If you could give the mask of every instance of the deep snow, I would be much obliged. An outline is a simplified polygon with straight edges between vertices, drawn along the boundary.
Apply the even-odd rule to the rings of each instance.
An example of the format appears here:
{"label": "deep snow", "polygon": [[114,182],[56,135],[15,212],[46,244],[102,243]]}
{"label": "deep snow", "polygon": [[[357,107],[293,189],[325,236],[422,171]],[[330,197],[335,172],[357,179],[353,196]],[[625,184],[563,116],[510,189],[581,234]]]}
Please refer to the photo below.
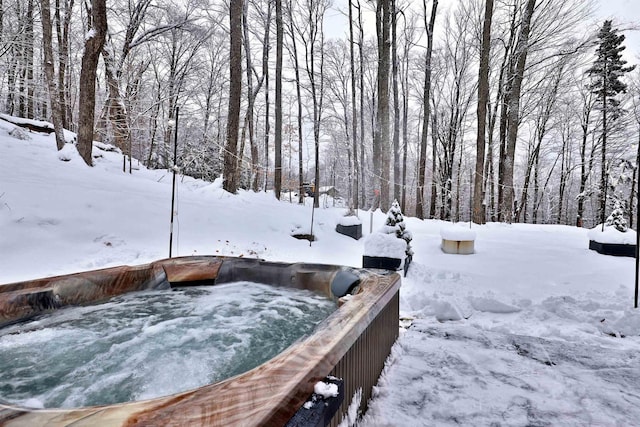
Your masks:
{"label": "deep snow", "polygon": [[[451,224],[432,220],[424,221],[404,216],[415,254],[401,290],[402,324],[414,323],[400,335],[361,426],[447,425],[640,425],[640,313],[632,309],[635,259],[600,255],[588,249],[588,230],[558,225],[490,224],[470,227],[476,235],[474,255],[448,255],[440,251],[441,230]],[[171,173],[165,170],[150,171],[140,166],[130,174],[121,172],[121,155],[95,148],[97,158],[93,169],[85,166],[70,144],[62,153],[56,153],[54,137],[26,132],[28,139],[21,140],[8,136],[15,126],[0,120],[0,283],[124,264],[140,264],[168,256],[171,185]],[[210,183],[179,176],[173,255],[218,254],[262,258],[274,261],[301,261],[361,266],[364,239],[357,241],[333,231],[346,209],[328,208],[316,210],[313,231],[316,241],[296,240],[289,235],[311,232],[311,207],[276,201],[272,194],[240,191],[237,196],[223,192],[220,182]],[[384,225],[386,213],[359,212],[364,236]]]}

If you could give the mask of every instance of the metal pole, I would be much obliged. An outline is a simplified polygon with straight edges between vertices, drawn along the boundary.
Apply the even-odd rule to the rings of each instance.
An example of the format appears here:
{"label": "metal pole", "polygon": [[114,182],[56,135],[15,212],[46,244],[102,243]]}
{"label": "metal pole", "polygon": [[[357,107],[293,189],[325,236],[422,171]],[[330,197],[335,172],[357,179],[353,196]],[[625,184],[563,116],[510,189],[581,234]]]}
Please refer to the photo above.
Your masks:
{"label": "metal pole", "polygon": [[469,207],[470,221],[469,219],[470,225],[470,229],[472,228],[473,220],[473,202],[474,204],[473,197],[473,185],[474,171],[470,169],[469,193]]}
{"label": "metal pole", "polygon": [[[640,246],[640,221],[640,202],[640,197],[636,196],[636,289],[633,306],[634,308],[638,308],[638,271],[640,268],[640,263],[638,249]],[[640,165],[638,165],[638,161],[640,161],[640,139],[638,142],[638,152],[636,155],[636,168],[640,167]],[[640,178],[636,184],[640,189]],[[635,194],[638,194],[637,189]]]}
{"label": "metal pole", "polygon": [[[309,244],[310,248],[312,246],[312,242],[314,238],[313,235],[314,216],[315,208],[315,200],[312,204],[312,210],[311,223],[309,240]],[[314,193],[314,197],[315,199],[315,195]],[[314,190],[317,191],[317,189]]]}
{"label": "metal pole", "polygon": [[172,256],[173,229],[174,221],[174,217],[175,195],[176,190],[177,158],[177,148],[178,140],[177,142],[178,128],[178,121],[179,107],[176,107],[175,117],[174,140],[174,153],[173,164],[172,171],[173,169],[172,190],[171,210],[170,231],[169,254],[169,258],[173,257]]}
{"label": "metal pole", "polygon": [[[606,173],[605,176],[605,188],[603,189],[604,195],[604,204],[602,208],[601,219],[602,226],[602,230],[600,230],[604,233],[606,213],[605,215],[606,209],[607,196],[608,180],[608,173]],[[605,165],[602,166],[605,167]]]}

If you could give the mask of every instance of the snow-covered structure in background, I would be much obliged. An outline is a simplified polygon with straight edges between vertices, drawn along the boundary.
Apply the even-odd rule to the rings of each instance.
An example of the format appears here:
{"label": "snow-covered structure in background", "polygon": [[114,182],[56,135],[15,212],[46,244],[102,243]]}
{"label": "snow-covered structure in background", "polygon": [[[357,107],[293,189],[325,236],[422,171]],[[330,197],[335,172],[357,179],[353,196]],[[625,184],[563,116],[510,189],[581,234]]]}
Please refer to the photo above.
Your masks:
{"label": "snow-covered structure in background", "polygon": [[601,254],[610,255],[636,257],[636,249],[637,235],[636,231],[629,229],[626,221],[623,215],[623,210],[617,204],[612,212],[606,220],[604,224],[599,224],[588,232],[589,241],[589,249],[594,250]]}
{"label": "snow-covered structure in background", "polygon": [[357,216],[352,214],[349,214],[340,218],[336,226],[336,232],[351,237],[356,240],[359,240],[362,236],[362,222]]}
{"label": "snow-covered structure in background", "polygon": [[461,225],[452,224],[452,225],[441,228],[440,233],[442,239],[441,248],[444,253],[453,254],[472,254],[475,252],[474,245],[476,234],[472,229]]}

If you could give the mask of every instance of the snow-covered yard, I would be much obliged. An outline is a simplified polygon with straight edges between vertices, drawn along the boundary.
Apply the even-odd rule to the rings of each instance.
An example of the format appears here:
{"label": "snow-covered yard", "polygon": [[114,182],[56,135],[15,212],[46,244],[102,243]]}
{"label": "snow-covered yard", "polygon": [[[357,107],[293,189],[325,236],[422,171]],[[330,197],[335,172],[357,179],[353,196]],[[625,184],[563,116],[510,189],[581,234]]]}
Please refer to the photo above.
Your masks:
{"label": "snow-covered yard", "polygon": [[[600,255],[588,249],[587,230],[568,226],[504,224],[475,225],[475,255],[451,255],[442,253],[440,230],[450,223],[404,217],[412,236],[413,260],[401,291],[402,316],[413,321],[397,341],[362,426],[466,425],[636,425],[640,423],[640,312],[633,309],[635,259]],[[121,158],[117,153],[98,150],[95,168],[87,168],[71,148],[64,151],[65,162],[60,160],[52,137],[29,132],[27,141],[7,136],[14,126],[0,120],[0,283],[124,264],[140,264],[168,256],[171,176],[167,171],[148,171],[141,166],[132,175],[121,173]],[[361,266],[364,243],[334,232],[344,209],[332,208],[316,210],[313,232],[318,241],[296,240],[291,235],[311,232],[311,207],[276,201],[271,194],[244,192],[234,196],[223,191],[219,182],[212,184],[180,176],[173,255],[216,254],[263,258],[274,261],[301,261]],[[364,235],[382,226],[386,216],[383,212],[360,212]]]}

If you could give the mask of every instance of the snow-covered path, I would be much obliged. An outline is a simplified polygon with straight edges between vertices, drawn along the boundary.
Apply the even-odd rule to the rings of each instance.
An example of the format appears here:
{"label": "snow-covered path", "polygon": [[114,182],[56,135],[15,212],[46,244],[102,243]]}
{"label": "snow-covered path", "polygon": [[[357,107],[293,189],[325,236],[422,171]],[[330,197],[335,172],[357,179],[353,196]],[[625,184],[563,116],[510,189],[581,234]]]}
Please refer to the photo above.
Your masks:
{"label": "snow-covered path", "polygon": [[484,425],[535,426],[550,425],[575,426],[623,426],[636,425],[640,419],[640,349],[638,345],[628,345],[619,339],[599,339],[594,342],[571,341],[484,330],[471,322],[455,323],[439,323],[432,319],[419,319],[396,343],[390,363],[363,424],[372,426],[387,425],[414,425],[436,426],[459,425],[479,426]]}

